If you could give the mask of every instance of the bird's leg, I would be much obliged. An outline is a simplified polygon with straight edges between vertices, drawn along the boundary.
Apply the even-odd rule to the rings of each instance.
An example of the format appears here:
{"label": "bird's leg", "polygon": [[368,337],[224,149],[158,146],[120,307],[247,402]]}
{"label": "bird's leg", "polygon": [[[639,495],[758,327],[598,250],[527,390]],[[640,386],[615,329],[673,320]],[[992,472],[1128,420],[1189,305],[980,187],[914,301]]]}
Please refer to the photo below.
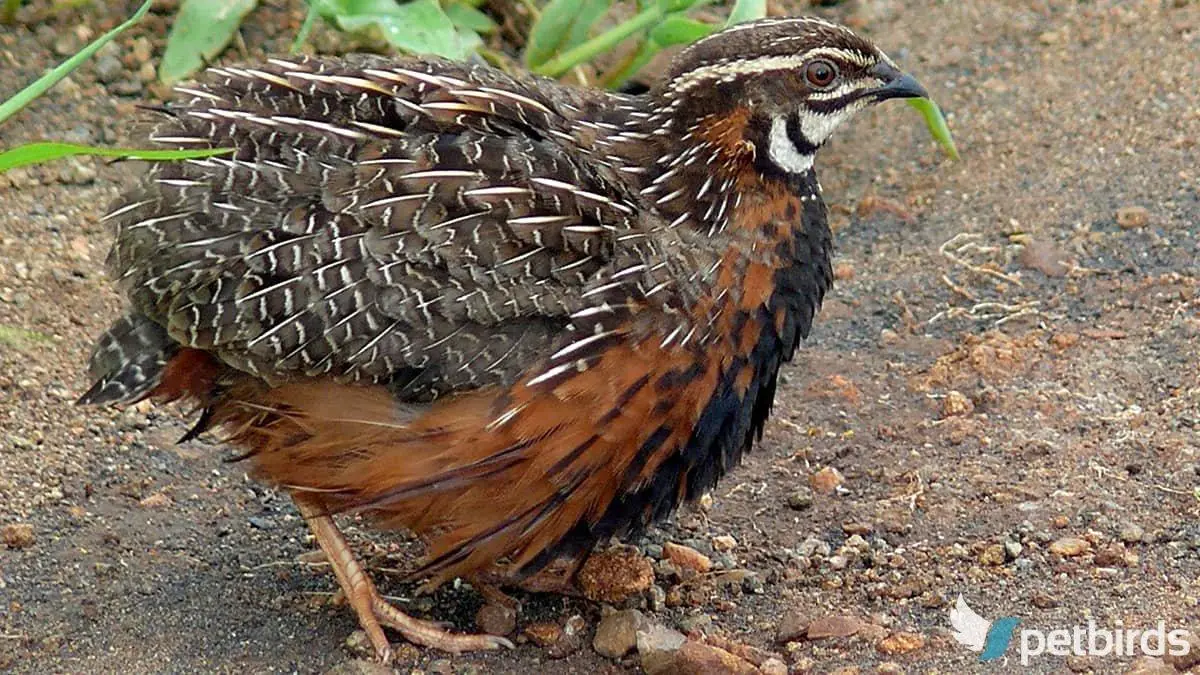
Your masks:
{"label": "bird's leg", "polygon": [[513,647],[512,643],[503,637],[488,635],[473,635],[452,633],[433,623],[411,617],[389,604],[378,592],[366,572],[359,563],[343,535],[318,499],[300,492],[293,492],[292,496],[301,514],[305,518],[331,565],[341,588],[369,639],[379,660],[385,663],[391,658],[391,647],[381,627],[385,625],[398,631],[410,642],[452,653]]}

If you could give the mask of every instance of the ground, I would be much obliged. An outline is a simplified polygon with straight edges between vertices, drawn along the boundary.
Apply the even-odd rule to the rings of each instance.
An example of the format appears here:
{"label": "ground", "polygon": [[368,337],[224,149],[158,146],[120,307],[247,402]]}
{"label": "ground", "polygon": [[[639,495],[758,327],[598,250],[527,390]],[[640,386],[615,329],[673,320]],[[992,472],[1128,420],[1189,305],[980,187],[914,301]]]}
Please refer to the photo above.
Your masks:
{"label": "ground", "polygon": [[[817,163],[837,230],[838,281],[812,336],[787,370],[765,438],[699,509],[688,509],[635,545],[657,559],[665,542],[685,543],[712,558],[714,571],[679,582],[678,567],[655,560],[657,590],[634,599],[653,623],[728,640],[727,647],[762,663],[744,644],[775,653],[795,672],[1012,672],[1021,667],[1015,644],[998,663],[982,664],[950,636],[948,611],[959,594],[984,617],[1018,616],[1020,629],[1154,627],[1200,630],[1200,130],[1200,4],[1186,0],[954,2],[861,0],[816,9],[871,36],[920,79],[945,108],[964,160],[942,159],[912,110],[895,103],[866,113],[830,143]],[[168,409],[119,411],[77,407],[89,344],[122,307],[101,267],[110,237],[97,218],[140,166],[71,161],[0,176],[0,561],[0,670],[15,672],[354,672],[365,667],[345,641],[357,627],[348,609],[328,602],[335,582],[311,554],[313,543],[286,497],[255,482],[216,444],[174,442],[187,427],[182,413]],[[102,143],[136,142],[136,103],[156,98],[149,61],[161,53],[165,10],[3,127],[1,147],[41,138]],[[512,652],[456,657],[402,648],[400,672],[624,672],[639,667],[638,655],[609,660],[591,649],[591,635],[606,609],[587,600],[525,595],[521,626],[582,617],[581,648],[520,645]],[[49,17],[46,2],[34,2],[0,36],[0,96],[6,96],[134,8],[132,2],[96,3]],[[379,535],[349,521],[349,534],[371,558],[387,594],[407,597],[414,589],[395,574],[418,552],[402,535]],[[1027,664],[1033,672],[1175,672],[1196,659],[1040,655]],[[249,58],[285,45],[301,14],[300,3],[277,0],[260,7],[242,32]],[[406,605],[469,630],[479,597],[460,587]]]}

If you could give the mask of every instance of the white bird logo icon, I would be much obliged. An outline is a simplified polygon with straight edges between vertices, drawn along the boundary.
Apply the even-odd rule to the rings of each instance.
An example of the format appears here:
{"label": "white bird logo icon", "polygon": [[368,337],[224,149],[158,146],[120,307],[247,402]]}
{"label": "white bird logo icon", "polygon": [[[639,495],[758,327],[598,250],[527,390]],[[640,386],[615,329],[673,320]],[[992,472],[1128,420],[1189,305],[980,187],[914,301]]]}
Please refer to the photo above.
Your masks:
{"label": "white bird logo icon", "polygon": [[954,605],[950,610],[949,617],[953,632],[953,637],[961,644],[972,651],[978,652],[983,650],[987,637],[992,622],[981,616],[968,606],[960,593]]}

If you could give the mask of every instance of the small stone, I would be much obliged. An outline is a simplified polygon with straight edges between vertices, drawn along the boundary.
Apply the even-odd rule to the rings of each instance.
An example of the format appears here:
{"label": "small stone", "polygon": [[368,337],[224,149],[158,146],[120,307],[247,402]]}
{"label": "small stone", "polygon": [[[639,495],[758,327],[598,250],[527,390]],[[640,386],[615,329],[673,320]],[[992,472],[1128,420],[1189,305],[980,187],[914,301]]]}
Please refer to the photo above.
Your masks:
{"label": "small stone", "polygon": [[844,570],[848,565],[849,561],[847,557],[842,555],[833,555],[828,560],[830,568],[834,570]]}
{"label": "small stone", "polygon": [[699,642],[689,640],[673,653],[667,666],[653,671],[649,668],[645,668],[648,675],[660,675],[664,673],[728,675],[757,675],[761,672],[751,663],[723,649]]}
{"label": "small stone", "polygon": [[502,636],[511,634],[516,629],[517,615],[516,610],[499,603],[490,603],[482,606],[477,612],[475,618],[475,624],[481,631],[487,634]]}
{"label": "small stone", "polygon": [[863,627],[863,621],[853,616],[837,615],[831,615],[816,619],[807,626],[806,637],[810,640],[844,637],[848,637],[857,634]]}
{"label": "small stone", "polygon": [[1125,543],[1137,543],[1142,541],[1145,534],[1144,529],[1135,523],[1127,523],[1122,526],[1118,537]]}
{"label": "small stone", "polygon": [[647,602],[647,609],[651,612],[660,612],[665,608],[666,592],[660,585],[653,585],[646,594]]}
{"label": "small stone", "polygon": [[796,510],[803,510],[811,507],[813,503],[814,497],[813,490],[806,486],[799,486],[787,496],[787,504],[789,508]]}
{"label": "small stone", "polygon": [[1003,546],[1006,557],[1010,560],[1014,560],[1020,557],[1023,551],[1023,545],[1015,541],[1006,541]]}
{"label": "small stone", "polygon": [[1034,591],[1031,597],[1031,603],[1036,607],[1040,609],[1051,609],[1059,606],[1060,602],[1057,598],[1043,591]]}
{"label": "small stone", "polygon": [[817,493],[826,495],[834,493],[838,487],[842,485],[844,479],[842,475],[836,468],[826,466],[810,476],[810,483],[813,490]]}
{"label": "small stone", "polygon": [[541,647],[547,647],[556,643],[563,637],[563,629],[555,623],[544,622],[527,625],[522,633],[526,637],[535,644]]}
{"label": "small stone", "polygon": [[796,610],[786,611],[777,624],[776,641],[781,644],[802,639],[806,636],[808,627],[810,623],[806,616]]}
{"label": "small stone", "polygon": [[161,492],[156,492],[142,499],[138,503],[140,507],[147,508],[161,508],[171,506],[174,501],[168,496]]}
{"label": "small stone", "polygon": [[559,639],[547,647],[547,653],[551,658],[558,659],[564,658],[580,650],[584,643],[584,635],[589,627],[586,621],[581,615],[572,615],[562,626]]}
{"label": "small stone", "polygon": [[1081,555],[1089,551],[1091,547],[1090,543],[1083,539],[1075,537],[1063,537],[1050,544],[1049,548],[1050,552],[1065,557],[1072,557]]}
{"label": "small stone", "polygon": [[35,537],[32,525],[25,523],[11,523],[3,526],[2,531],[0,533],[7,547],[11,549],[23,549],[32,546],[35,542]]}
{"label": "small stone", "polygon": [[1137,659],[1131,664],[1129,669],[1125,671],[1125,675],[1176,675],[1177,671],[1161,659],[1156,657],[1143,656]]}
{"label": "small stone", "polygon": [[620,603],[633,596],[642,594],[652,586],[654,579],[654,571],[649,560],[635,549],[613,549],[595,554],[589,557],[578,573],[577,580],[585,597],[595,602]]}
{"label": "small stone", "polygon": [[349,652],[357,656],[370,658],[374,656],[374,649],[365,631],[361,630],[354,630],[345,640],[345,646]]}
{"label": "small stone", "polygon": [[664,558],[680,568],[693,570],[699,573],[705,573],[711,570],[712,562],[708,557],[691,547],[669,542],[663,546]]}
{"label": "small stone", "polygon": [[593,647],[597,653],[608,658],[619,659],[637,647],[637,631],[647,625],[647,620],[641,612],[635,609],[629,609],[612,613],[602,619],[597,628],[593,641]]}
{"label": "small stone", "polygon": [[1071,672],[1080,673],[1088,672],[1093,670],[1093,662],[1089,658],[1072,654],[1066,657],[1066,666]]}
{"label": "small stone", "polygon": [[1116,213],[1116,222],[1121,228],[1128,229],[1132,229],[1144,227],[1149,222],[1149,213],[1147,209],[1143,207],[1133,206],[1127,206],[1118,209]]}
{"label": "small stone", "polygon": [[95,71],[96,79],[100,82],[106,84],[116,81],[124,71],[124,67],[120,60],[113,55],[109,54],[97,58],[95,65]]}
{"label": "small stone", "polygon": [[704,613],[696,613],[681,618],[677,623],[678,628],[686,634],[704,634],[710,630],[714,621],[712,616]]}
{"label": "small stone", "polygon": [[274,528],[275,524],[272,519],[255,516],[248,517],[248,522],[252,528],[260,530],[269,530]]}
{"label": "small stone", "polygon": [[782,660],[773,657],[765,660],[759,666],[759,672],[763,675],[788,675],[788,667]]}
{"label": "small stone", "polygon": [[729,535],[720,535],[712,539],[712,546],[715,551],[728,551],[732,550],[737,546],[737,542],[735,538]]}
{"label": "small stone", "polygon": [[1000,544],[994,544],[986,547],[980,552],[978,559],[981,564],[989,566],[995,566],[1002,565],[1005,561],[1006,555],[1004,546]]}
{"label": "small stone", "polygon": [[810,536],[803,541],[798,548],[798,553],[803,556],[808,557],[816,556],[827,557],[831,552],[831,546],[826,542],[815,537]]}
{"label": "small stone", "polygon": [[682,633],[658,624],[651,624],[637,631],[636,638],[636,644],[643,670],[652,675],[659,673],[667,672],[673,662],[674,653],[679,650],[687,640]]}
{"label": "small stone", "polygon": [[1125,548],[1123,544],[1118,543],[1114,543],[1098,550],[1094,557],[1095,564],[1102,567],[1121,567],[1125,565]]}
{"label": "small stone", "polygon": [[430,675],[451,675],[453,668],[451,661],[448,659],[435,659],[428,664],[427,671]]}
{"label": "small stone", "polygon": [[948,392],[942,401],[942,411],[943,417],[951,417],[967,415],[974,411],[974,403],[967,397],[960,392],[953,390]]}
{"label": "small stone", "polygon": [[882,663],[877,666],[875,671],[876,675],[905,675],[905,671],[901,665],[891,661]]}
{"label": "small stone", "polygon": [[714,500],[711,493],[704,493],[697,501],[697,505],[700,510],[707,513],[712,507],[714,503]]}
{"label": "small stone", "polygon": [[926,639],[920,634],[900,631],[892,634],[880,641],[877,647],[878,651],[887,655],[905,654],[921,648],[925,645]]}

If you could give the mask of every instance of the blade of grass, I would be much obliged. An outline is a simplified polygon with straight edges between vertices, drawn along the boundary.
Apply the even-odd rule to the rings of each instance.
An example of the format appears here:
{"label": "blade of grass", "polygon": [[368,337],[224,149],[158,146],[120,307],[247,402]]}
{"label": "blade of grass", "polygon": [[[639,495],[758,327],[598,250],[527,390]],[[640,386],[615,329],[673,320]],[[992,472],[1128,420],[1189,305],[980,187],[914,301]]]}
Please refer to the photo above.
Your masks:
{"label": "blade of grass", "polygon": [[91,43],[74,55],[0,105],[0,124],[59,82],[64,77],[93,55],[97,51],[119,34],[139,21],[150,8],[153,0],[146,0],[129,19]]}
{"label": "blade of grass", "polygon": [[173,160],[203,158],[233,152],[232,148],[223,148],[188,150],[165,150],[118,148],[106,148],[59,142],[38,142],[24,145],[0,153],[0,173],[17,167],[51,161],[71,156],[87,155],[125,159],[150,160]]}
{"label": "blade of grass", "polygon": [[659,4],[655,3],[625,22],[586,42],[565,52],[533,69],[536,73],[556,78],[579,64],[587,61],[611,49],[629,37],[658,23],[664,16],[663,8]]}
{"label": "blade of grass", "polygon": [[310,33],[316,20],[320,15],[318,3],[314,0],[309,3],[308,11],[302,24],[289,50],[291,54],[297,54],[307,40]]}
{"label": "blade of grass", "polygon": [[944,116],[937,104],[930,99],[920,98],[918,99],[907,99],[908,104],[919,111],[923,116],[930,134],[948,156],[954,160],[960,159],[959,155]]}
{"label": "blade of grass", "polygon": [[22,0],[3,0],[3,4],[0,7],[0,23],[5,24],[11,24],[15,19],[16,12]]}

